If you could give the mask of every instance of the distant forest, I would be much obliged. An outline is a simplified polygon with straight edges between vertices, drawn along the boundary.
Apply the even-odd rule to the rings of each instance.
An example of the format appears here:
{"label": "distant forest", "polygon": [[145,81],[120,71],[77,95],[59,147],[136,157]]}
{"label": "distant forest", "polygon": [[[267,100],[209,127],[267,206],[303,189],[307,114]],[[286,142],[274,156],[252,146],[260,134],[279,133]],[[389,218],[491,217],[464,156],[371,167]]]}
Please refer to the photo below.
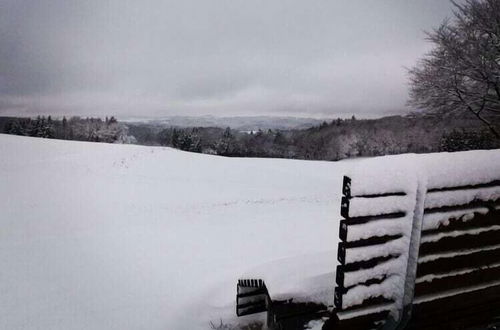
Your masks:
{"label": "distant forest", "polygon": [[36,137],[83,141],[117,143],[135,143],[136,141],[128,135],[128,128],[124,125],[120,123],[113,117],[103,119],[99,118],[88,118],[72,117],[68,119],[65,117],[59,120],[55,120],[50,116],[39,116],[36,118],[24,118],[0,117],[0,133]]}
{"label": "distant forest", "polygon": [[35,119],[23,118],[0,117],[0,133],[72,140],[117,143],[131,143],[158,146],[167,146],[187,151],[234,157],[264,157],[321,160],[337,160],[354,157],[366,157],[405,153],[421,153],[500,148],[500,140],[496,138],[477,121],[471,118],[449,118],[445,120],[435,117],[434,116],[394,116],[377,119],[336,119],[307,129],[240,131],[229,128],[207,127],[167,127],[151,123],[120,123],[113,117],[103,119],[72,117],[68,119],[55,120],[50,117],[39,117]]}
{"label": "distant forest", "polygon": [[167,128],[146,124],[129,124],[129,134],[133,135],[139,144],[171,146],[182,150],[227,156],[244,157],[269,157],[318,160],[337,160],[353,157],[364,157],[406,153],[420,153],[500,148],[500,141],[496,138],[476,120],[472,118],[463,119],[451,118],[447,120],[430,116],[395,116],[376,119],[356,119],[353,115],[351,119],[337,119],[306,129],[284,130],[272,130],[243,132],[227,128],[205,128],[199,127],[187,128],[171,127]]}

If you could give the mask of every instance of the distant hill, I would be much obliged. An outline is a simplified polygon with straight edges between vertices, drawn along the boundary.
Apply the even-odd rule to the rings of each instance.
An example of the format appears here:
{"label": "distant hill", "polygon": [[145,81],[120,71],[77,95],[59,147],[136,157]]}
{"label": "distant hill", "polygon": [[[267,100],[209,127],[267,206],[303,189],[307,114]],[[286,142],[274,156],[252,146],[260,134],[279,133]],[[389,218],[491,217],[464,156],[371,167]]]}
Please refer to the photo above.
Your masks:
{"label": "distant hill", "polygon": [[[245,127],[229,126],[224,128],[213,125],[209,127],[193,126],[177,126],[154,123],[126,123],[129,134],[133,136],[139,144],[169,146],[188,151],[240,157],[269,157],[326,160],[336,160],[354,157],[366,157],[406,153],[420,153],[500,148],[500,142],[491,135],[478,120],[471,118],[449,118],[445,119],[429,116],[392,116],[375,119],[340,118],[321,122],[311,127],[286,129]],[[263,123],[268,127],[272,127],[273,123]]]}
{"label": "distant hill", "polygon": [[229,127],[232,129],[240,131],[252,131],[274,129],[286,130],[291,129],[304,129],[321,124],[323,119],[292,117],[255,116],[216,117],[215,116],[170,116],[159,118],[120,118],[120,121],[129,124],[146,124],[163,127],[215,127],[224,128]]}
{"label": "distant hill", "polygon": [[[102,119],[72,117],[68,119],[55,120],[50,117],[24,118],[0,117],[0,133],[39,137],[86,141],[168,146],[187,151],[237,157],[261,157],[321,160],[337,160],[354,157],[367,157],[406,153],[421,153],[500,148],[500,140],[494,138],[481,122],[473,118],[441,118],[430,116],[413,115],[415,116],[393,116],[374,119],[339,118],[329,121],[307,118],[281,117],[172,117],[160,119],[130,119],[118,122],[114,117]],[[491,121],[496,125],[500,125],[499,121]]]}

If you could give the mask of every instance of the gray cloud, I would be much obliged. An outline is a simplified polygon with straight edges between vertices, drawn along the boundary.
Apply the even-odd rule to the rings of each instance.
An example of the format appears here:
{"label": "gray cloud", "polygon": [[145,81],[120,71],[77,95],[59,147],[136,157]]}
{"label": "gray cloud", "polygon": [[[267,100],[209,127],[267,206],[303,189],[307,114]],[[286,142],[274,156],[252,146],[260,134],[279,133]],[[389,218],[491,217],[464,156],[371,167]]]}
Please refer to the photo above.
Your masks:
{"label": "gray cloud", "polygon": [[368,114],[403,111],[407,94],[405,66],[411,66],[428,48],[421,31],[430,29],[451,13],[451,4],[446,0],[403,1],[399,0],[315,1],[221,0],[217,1],[109,0],[105,1],[39,0],[1,0],[0,5],[0,113],[19,114],[50,113],[54,114],[179,115],[213,114],[218,115],[285,114],[334,116],[339,113]]}

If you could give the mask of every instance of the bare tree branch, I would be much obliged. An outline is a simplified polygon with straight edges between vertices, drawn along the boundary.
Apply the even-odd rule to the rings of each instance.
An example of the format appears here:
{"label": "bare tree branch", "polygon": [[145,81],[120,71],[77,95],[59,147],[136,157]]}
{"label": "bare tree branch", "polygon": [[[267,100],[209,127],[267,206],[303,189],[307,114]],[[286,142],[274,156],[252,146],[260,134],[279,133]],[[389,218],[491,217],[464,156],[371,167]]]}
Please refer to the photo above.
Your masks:
{"label": "bare tree branch", "polygon": [[425,111],[440,114],[443,118],[451,114],[464,113],[471,113],[487,127],[499,140],[500,103],[500,0],[466,0],[464,3],[452,0],[454,8],[454,18],[450,20],[444,20],[440,26],[427,34],[427,39],[434,44],[434,48],[423,58],[418,62],[417,66],[409,71],[410,79],[410,95],[409,104]]}

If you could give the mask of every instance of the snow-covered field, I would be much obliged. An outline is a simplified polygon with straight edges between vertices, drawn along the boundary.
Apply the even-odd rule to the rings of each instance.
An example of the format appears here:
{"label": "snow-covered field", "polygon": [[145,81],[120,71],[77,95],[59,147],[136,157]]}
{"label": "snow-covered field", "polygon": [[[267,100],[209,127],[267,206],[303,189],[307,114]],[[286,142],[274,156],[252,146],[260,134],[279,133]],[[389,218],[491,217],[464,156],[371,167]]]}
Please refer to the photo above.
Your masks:
{"label": "snow-covered field", "polygon": [[0,329],[210,329],[209,321],[234,323],[247,321],[235,318],[235,288],[237,279],[246,274],[264,276],[273,297],[285,292],[300,297],[315,295],[312,299],[333,299],[333,288],[342,174],[356,161],[322,162],[267,159],[236,159],[188,153],[167,148],[60,141],[0,135]]}
{"label": "snow-covered field", "polygon": [[[434,154],[389,156],[371,159],[330,162],[218,157],[184,152],[168,148],[62,141],[0,135],[0,329],[165,329],[210,329],[210,323],[243,324],[264,315],[252,315],[238,320],[235,315],[235,293],[238,277],[264,278],[273,299],[291,297],[332,304],[336,261],[342,176],[347,173],[354,178],[353,194],[366,194],[396,190],[416,183],[416,176],[428,188],[486,183],[500,177],[500,150]],[[498,199],[498,190],[485,188],[476,193],[456,196],[452,193],[443,193],[425,202],[434,206],[449,205],[449,197],[457,204],[467,203],[479,196],[484,200]],[[360,206],[359,210],[373,212],[393,210],[395,202]],[[427,226],[438,226],[446,218],[427,219]]]}

